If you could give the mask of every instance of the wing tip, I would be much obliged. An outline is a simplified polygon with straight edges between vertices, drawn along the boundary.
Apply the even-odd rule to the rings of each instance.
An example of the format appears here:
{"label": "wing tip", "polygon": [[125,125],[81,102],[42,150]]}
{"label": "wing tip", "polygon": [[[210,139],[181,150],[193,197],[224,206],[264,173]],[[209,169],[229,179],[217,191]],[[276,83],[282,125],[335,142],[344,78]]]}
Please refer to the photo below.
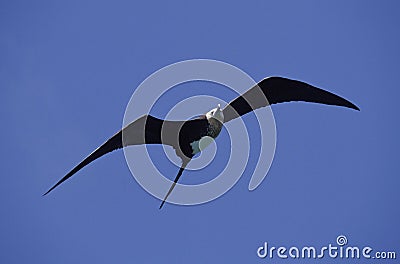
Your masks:
{"label": "wing tip", "polygon": [[[265,81],[269,80],[269,81],[273,80],[278,81],[290,81],[299,82],[317,89],[323,90],[322,89],[304,82],[288,78],[280,76],[270,76],[261,80],[258,84],[259,85]],[[361,111],[360,108],[351,102],[337,95],[333,94],[335,96],[345,101],[340,104],[338,104],[338,106],[342,106],[353,109],[357,111]],[[332,93],[324,90],[323,91],[330,93]]]}
{"label": "wing tip", "polygon": [[345,99],[342,99],[346,101],[345,102],[338,106],[343,106],[357,111],[361,111],[360,108],[351,102]]}
{"label": "wing tip", "polygon": [[42,197],[46,196],[48,194],[60,184],[60,182],[57,183],[57,184],[52,187],[46,192],[42,195]]}
{"label": "wing tip", "polygon": [[361,111],[361,109],[357,106],[354,104],[353,103],[351,108],[357,111]]}

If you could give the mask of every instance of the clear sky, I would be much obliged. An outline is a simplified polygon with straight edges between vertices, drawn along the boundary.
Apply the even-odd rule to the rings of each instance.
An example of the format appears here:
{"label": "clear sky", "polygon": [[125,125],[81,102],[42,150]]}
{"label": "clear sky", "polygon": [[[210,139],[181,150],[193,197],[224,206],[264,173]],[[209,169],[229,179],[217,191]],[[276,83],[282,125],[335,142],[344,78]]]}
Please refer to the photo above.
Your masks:
{"label": "clear sky", "polygon": [[[0,49],[1,125],[0,230],[0,263],[270,263],[279,259],[259,259],[255,251],[266,241],[272,246],[322,246],[335,243],[337,235],[346,235],[350,245],[369,246],[377,250],[394,250],[400,259],[399,172],[398,80],[400,66],[399,5],[398,1],[247,1],[240,4],[233,1],[162,2],[144,1],[140,4],[131,1],[1,1],[0,6]],[[345,97],[360,106],[361,112],[342,108],[302,103],[281,104],[273,107],[278,139],[275,158],[264,182],[253,192],[247,191],[251,171],[247,171],[229,192],[212,202],[196,206],[181,206],[166,204],[162,210],[157,210],[160,202],[142,189],[131,176],[122,151],[111,153],[87,167],[46,197],[40,196],[69,170],[121,127],[125,108],[133,91],[151,73],[171,63],[196,58],[216,59],[230,63],[244,70],[257,81],[268,76],[277,75],[306,81]],[[177,169],[164,161],[166,174],[173,176]],[[310,260],[288,260],[284,262],[310,263]],[[347,262],[325,258],[324,263]],[[226,140],[224,132],[216,143]],[[201,177],[202,173],[193,173],[191,177]],[[208,179],[212,169],[205,169]],[[245,117],[252,126],[251,117]],[[396,263],[387,259],[384,263]]]}

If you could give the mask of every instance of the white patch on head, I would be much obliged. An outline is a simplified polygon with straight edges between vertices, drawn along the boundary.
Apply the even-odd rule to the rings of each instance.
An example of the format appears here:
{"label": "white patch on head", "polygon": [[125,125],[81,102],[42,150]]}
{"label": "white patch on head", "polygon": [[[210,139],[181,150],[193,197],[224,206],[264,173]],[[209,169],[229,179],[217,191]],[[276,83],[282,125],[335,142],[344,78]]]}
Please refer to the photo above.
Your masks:
{"label": "white patch on head", "polygon": [[217,108],[215,108],[210,111],[206,113],[206,118],[208,119],[213,118],[217,120],[222,123],[224,122],[224,116],[222,110],[220,108],[220,104],[218,104]]}

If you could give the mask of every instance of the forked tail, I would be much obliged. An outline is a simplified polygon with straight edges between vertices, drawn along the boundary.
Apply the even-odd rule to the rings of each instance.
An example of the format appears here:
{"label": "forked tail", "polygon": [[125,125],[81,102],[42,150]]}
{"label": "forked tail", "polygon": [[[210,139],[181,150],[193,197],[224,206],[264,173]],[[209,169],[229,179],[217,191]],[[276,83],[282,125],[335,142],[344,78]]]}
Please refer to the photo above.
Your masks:
{"label": "forked tail", "polygon": [[174,180],[174,182],[167,193],[160,206],[159,208],[160,210],[163,206],[168,197],[169,196],[176,185],[183,172],[185,168],[188,163],[188,161],[186,162],[184,161],[177,175]]}

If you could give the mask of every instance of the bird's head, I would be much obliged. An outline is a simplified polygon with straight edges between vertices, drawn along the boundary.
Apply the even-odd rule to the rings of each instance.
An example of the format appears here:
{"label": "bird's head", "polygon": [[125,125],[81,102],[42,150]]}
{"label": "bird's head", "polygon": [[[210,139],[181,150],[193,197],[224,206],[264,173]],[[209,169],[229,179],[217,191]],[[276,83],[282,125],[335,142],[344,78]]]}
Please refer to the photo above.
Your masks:
{"label": "bird's head", "polygon": [[222,123],[224,122],[224,116],[222,111],[220,107],[220,104],[218,104],[217,108],[215,108],[206,113],[206,118],[208,119],[213,118],[217,120]]}

